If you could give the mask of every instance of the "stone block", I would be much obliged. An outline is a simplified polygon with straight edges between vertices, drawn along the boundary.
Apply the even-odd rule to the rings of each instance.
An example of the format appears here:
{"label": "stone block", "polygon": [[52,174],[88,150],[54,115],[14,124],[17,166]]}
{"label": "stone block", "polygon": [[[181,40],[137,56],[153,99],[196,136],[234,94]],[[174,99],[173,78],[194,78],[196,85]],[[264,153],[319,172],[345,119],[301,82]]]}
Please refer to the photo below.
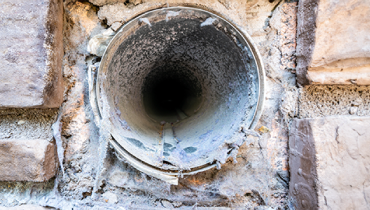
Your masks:
{"label": "stone block", "polygon": [[2,0],[0,6],[0,57],[2,61],[0,64],[0,107],[37,107],[46,108],[59,107],[63,99],[63,91],[61,65],[64,52],[63,47],[63,4],[62,0]]}
{"label": "stone block", "polygon": [[42,182],[46,181],[55,176],[57,169],[58,163],[57,163],[55,147],[54,144],[46,140],[0,140],[0,181],[25,181]]}
{"label": "stone block", "polygon": [[290,183],[289,190],[290,204],[296,209],[367,209],[370,198],[370,128],[370,117],[333,116],[333,117],[318,118],[312,119],[294,119],[291,129],[289,141],[290,155],[289,159],[290,173]]}
{"label": "stone block", "polygon": [[369,36],[370,32],[370,0],[347,0],[343,1],[331,0],[301,0],[298,5],[297,48],[297,80],[300,85],[317,84],[347,84],[370,85],[370,40]]}

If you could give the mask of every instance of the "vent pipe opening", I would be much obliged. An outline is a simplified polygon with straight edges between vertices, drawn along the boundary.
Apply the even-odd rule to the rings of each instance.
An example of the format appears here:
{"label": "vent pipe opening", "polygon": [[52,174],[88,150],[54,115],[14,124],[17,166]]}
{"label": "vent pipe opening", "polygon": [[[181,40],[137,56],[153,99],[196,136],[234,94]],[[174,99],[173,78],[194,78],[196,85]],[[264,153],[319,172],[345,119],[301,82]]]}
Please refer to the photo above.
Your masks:
{"label": "vent pipe opening", "polygon": [[112,40],[105,53],[99,70],[97,87],[99,107],[102,113],[104,108],[108,108],[107,115],[109,130],[117,143],[130,155],[149,166],[166,172],[190,171],[204,167],[226,158],[232,149],[243,143],[243,137],[240,133],[241,127],[248,129],[254,126],[260,114],[263,79],[263,69],[255,49],[245,36],[231,24],[219,16],[200,9],[180,7],[155,10],[139,16],[122,27]]}

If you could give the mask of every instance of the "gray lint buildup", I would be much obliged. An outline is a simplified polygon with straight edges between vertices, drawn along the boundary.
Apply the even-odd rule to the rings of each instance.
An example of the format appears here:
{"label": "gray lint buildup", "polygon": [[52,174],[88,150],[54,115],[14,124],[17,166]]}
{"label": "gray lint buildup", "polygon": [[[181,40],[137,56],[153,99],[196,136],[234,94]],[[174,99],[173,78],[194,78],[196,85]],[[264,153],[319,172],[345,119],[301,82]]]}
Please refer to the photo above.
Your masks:
{"label": "gray lint buildup", "polygon": [[242,34],[230,24],[221,18],[203,10],[187,8],[173,8],[152,11],[140,16],[122,27],[110,43],[102,59],[97,78],[97,102],[103,123],[114,138],[113,144],[118,150],[139,160],[144,164],[162,170],[164,174],[173,175],[192,173],[221,165],[229,157],[236,154],[239,147],[244,141],[249,129],[254,126],[262,105],[259,99],[262,92],[260,88],[263,75],[259,75],[263,70],[259,67],[248,43]]}

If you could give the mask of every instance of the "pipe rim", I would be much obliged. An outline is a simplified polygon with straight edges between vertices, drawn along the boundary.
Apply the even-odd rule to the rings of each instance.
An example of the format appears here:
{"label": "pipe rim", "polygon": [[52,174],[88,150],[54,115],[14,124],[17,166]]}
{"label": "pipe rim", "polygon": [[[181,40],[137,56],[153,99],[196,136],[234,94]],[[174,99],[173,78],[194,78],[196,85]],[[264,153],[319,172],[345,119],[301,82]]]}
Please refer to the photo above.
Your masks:
{"label": "pipe rim", "polygon": [[[253,59],[255,60],[257,68],[259,85],[258,90],[259,90],[257,103],[255,112],[252,120],[249,129],[254,129],[256,126],[263,111],[265,92],[265,71],[262,58],[255,43],[253,41],[251,37],[245,30],[241,29],[235,24],[224,17],[220,14],[214,11],[210,11],[193,6],[185,5],[187,6],[181,6],[161,7],[148,10],[133,18],[121,26],[109,43],[102,57],[101,62],[96,74],[95,87],[95,99],[97,106],[97,116],[102,119],[102,103],[100,99],[101,95],[99,86],[100,82],[100,72],[101,67],[107,65],[105,58],[117,37],[118,34],[128,25],[153,12],[162,10],[181,9],[190,9],[206,13],[211,16],[215,16],[231,26],[233,30],[237,31],[252,52]],[[121,156],[126,157],[131,156],[127,159],[130,164],[135,160],[135,165],[140,164],[144,167],[149,167],[155,173],[159,175],[168,175],[172,176],[191,175],[208,170],[217,166],[216,162],[208,163],[198,167],[192,168],[186,171],[174,170],[165,170],[147,163],[141,160],[133,155],[114,140],[114,136],[112,135],[113,139],[110,140],[110,143]],[[140,166],[134,166],[141,171]],[[117,143],[121,147],[117,148]],[[111,132],[111,128],[107,129]]]}

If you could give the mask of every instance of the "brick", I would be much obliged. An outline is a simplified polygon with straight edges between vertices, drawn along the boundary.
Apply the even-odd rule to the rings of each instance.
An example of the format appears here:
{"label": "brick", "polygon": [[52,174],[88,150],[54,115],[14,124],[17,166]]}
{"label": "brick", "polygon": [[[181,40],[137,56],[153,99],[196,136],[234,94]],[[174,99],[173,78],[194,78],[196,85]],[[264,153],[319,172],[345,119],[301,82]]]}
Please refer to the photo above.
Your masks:
{"label": "brick", "polygon": [[54,144],[46,140],[0,140],[0,181],[23,181],[42,182],[46,181],[55,176],[57,169],[56,153]]}
{"label": "brick", "polygon": [[46,108],[59,107],[63,99],[63,91],[61,65],[63,54],[63,36],[62,32],[63,26],[63,7],[62,0],[2,0],[0,6],[0,58],[2,61],[0,64],[0,107],[37,107]]}
{"label": "brick", "polygon": [[298,3],[297,50],[297,80],[300,85],[317,84],[347,84],[370,85],[370,38],[369,40],[370,28],[370,0],[348,0],[344,1],[330,0],[303,0]]}
{"label": "brick", "polygon": [[291,203],[295,209],[366,209],[367,202],[370,198],[370,173],[368,173],[370,166],[370,117],[333,116],[333,117],[310,119],[294,119],[291,129],[289,140],[290,155],[289,159],[290,177],[289,195]]}

